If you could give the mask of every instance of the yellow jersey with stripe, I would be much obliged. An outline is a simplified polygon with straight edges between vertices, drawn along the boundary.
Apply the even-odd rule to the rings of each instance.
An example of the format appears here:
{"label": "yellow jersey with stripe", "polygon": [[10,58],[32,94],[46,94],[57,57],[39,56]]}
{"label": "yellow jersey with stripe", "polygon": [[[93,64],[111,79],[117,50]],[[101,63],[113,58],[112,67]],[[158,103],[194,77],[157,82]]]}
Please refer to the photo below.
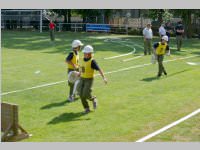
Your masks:
{"label": "yellow jersey with stripe", "polygon": [[160,42],[158,42],[158,45],[156,49],[156,54],[159,55],[164,55],[166,51],[167,45],[168,47],[167,43],[163,44]]}
{"label": "yellow jersey with stripe", "polygon": [[[79,63],[79,56],[78,51],[76,55],[75,51],[71,52],[73,53],[73,58],[72,56],[71,62],[76,65],[80,64]],[[68,63],[68,68],[71,69],[75,69],[72,65]]]}
{"label": "yellow jersey with stripe", "polygon": [[94,78],[94,69],[91,67],[93,58],[89,59],[88,61],[84,61],[84,58],[81,63],[81,69],[80,67],[81,71],[81,77],[84,78]]}

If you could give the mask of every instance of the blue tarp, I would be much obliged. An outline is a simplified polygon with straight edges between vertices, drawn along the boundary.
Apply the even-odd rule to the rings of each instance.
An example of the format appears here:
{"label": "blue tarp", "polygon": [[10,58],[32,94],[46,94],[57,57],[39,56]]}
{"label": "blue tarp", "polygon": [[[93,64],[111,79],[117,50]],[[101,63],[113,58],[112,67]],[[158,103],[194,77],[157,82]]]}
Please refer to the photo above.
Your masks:
{"label": "blue tarp", "polygon": [[101,31],[110,32],[110,25],[104,24],[86,24],[86,31]]}

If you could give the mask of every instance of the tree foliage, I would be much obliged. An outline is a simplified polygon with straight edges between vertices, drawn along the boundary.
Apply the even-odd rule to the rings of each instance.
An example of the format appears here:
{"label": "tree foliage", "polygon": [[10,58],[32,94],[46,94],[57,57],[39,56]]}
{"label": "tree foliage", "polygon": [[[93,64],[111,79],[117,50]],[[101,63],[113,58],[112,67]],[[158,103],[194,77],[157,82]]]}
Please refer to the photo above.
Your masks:
{"label": "tree foliage", "polygon": [[[71,23],[71,9],[51,9],[50,11],[54,13],[58,14],[58,16],[63,16],[64,18],[64,23]],[[66,30],[70,30],[71,29],[71,25],[69,24],[64,24],[64,29]]]}

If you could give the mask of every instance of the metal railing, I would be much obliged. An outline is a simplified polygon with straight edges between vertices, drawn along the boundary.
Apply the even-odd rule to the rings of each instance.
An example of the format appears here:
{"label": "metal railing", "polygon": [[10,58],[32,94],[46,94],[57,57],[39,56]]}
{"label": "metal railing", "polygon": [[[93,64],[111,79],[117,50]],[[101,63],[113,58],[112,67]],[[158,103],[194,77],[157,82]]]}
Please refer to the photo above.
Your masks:
{"label": "metal railing", "polygon": [[[57,26],[59,32],[65,31],[66,30],[74,32],[86,32],[86,23],[58,23]],[[127,26],[129,25],[117,24],[106,24],[110,26],[110,33],[115,33],[128,34],[128,30],[129,31],[131,27]]]}

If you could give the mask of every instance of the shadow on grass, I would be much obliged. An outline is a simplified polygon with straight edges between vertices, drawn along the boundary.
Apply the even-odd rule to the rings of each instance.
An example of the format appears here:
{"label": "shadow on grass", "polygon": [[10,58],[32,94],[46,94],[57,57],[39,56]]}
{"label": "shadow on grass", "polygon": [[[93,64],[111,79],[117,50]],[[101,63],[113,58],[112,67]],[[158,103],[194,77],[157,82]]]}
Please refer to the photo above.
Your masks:
{"label": "shadow on grass", "polygon": [[47,123],[50,124],[56,124],[62,122],[76,121],[81,120],[91,120],[88,118],[84,119],[80,119],[81,116],[83,116],[85,115],[81,112],[75,113],[71,112],[69,113],[64,113],[54,118],[49,122]]}
{"label": "shadow on grass", "polygon": [[150,81],[161,79],[159,78],[155,76],[156,77],[152,77],[144,78],[140,81],[152,82]]}
{"label": "shadow on grass", "polygon": [[186,69],[184,70],[170,74],[169,73],[168,77],[176,75],[187,71],[190,71],[192,69]]}
{"label": "shadow on grass", "polygon": [[[65,101],[54,103],[49,104],[42,107],[39,109],[49,109],[55,107],[59,107],[69,103],[73,103],[66,100]],[[74,102],[78,100],[78,98],[76,98]]]}
{"label": "shadow on grass", "polygon": [[[15,32],[3,31],[2,34],[2,46],[3,48],[19,50],[37,51],[41,51],[44,53],[48,53],[52,54],[57,53],[61,53],[65,54],[66,53],[66,49],[71,49],[71,44],[72,40],[77,38],[78,36],[85,44],[89,43],[94,46],[94,48],[98,51],[112,51],[120,53],[125,53],[132,50],[131,46],[135,47],[134,46],[134,43],[136,43],[143,46],[142,36],[139,37],[120,37],[121,40],[125,40],[128,38],[129,40],[129,44],[128,43],[124,44],[120,43],[120,41],[116,41],[115,43],[110,42],[104,42],[104,38],[97,38],[105,35],[105,39],[110,38],[114,38],[113,35],[108,34],[92,33],[79,32],[79,33],[70,32],[66,32],[56,33],[55,34],[56,39],[55,42],[51,42],[49,38],[49,32],[40,33],[34,32]],[[137,52],[143,52],[143,49],[141,49],[137,47]],[[129,46],[125,46],[128,44]],[[116,37],[118,36],[117,34]],[[87,38],[84,37],[89,37]]]}
{"label": "shadow on grass", "polygon": [[[85,45],[90,44],[94,47],[96,52],[101,51],[101,52],[112,51],[120,54],[127,53],[133,51],[133,46],[136,50],[136,53],[143,54],[143,37],[141,36],[131,36],[127,35],[127,36],[115,34],[98,33],[74,32],[56,32],[55,34],[55,38],[56,38],[55,42],[51,42],[49,36],[49,32],[45,32],[41,33],[37,32],[7,31],[2,31],[2,49],[6,48],[9,49],[20,50],[37,51],[41,51],[42,53],[53,54],[59,53],[64,54],[68,54],[69,50],[71,50],[71,42],[78,37]],[[189,50],[185,52],[186,53],[176,51],[176,48],[172,49],[171,54],[182,56],[188,55],[187,54],[191,48],[194,48],[199,49],[199,40],[187,40],[189,41],[184,41],[184,45],[183,48]],[[103,41],[106,39],[110,39],[108,38],[114,39],[118,39],[120,40],[115,40],[115,42],[107,41],[109,42]],[[155,37],[152,42],[152,44],[156,42],[160,41],[159,37]],[[173,38],[170,43],[174,43],[172,45],[176,46],[176,40]]]}
{"label": "shadow on grass", "polygon": [[177,72],[167,75],[168,76],[163,75],[159,78],[157,76],[145,78],[144,78],[140,81],[151,82],[155,80],[157,80],[164,79],[162,77],[164,76],[166,79],[166,77],[170,77],[184,72],[191,70],[192,69],[187,69]]}
{"label": "shadow on grass", "polygon": [[200,57],[200,51],[194,51],[196,52],[192,52],[192,54],[199,55]]}

